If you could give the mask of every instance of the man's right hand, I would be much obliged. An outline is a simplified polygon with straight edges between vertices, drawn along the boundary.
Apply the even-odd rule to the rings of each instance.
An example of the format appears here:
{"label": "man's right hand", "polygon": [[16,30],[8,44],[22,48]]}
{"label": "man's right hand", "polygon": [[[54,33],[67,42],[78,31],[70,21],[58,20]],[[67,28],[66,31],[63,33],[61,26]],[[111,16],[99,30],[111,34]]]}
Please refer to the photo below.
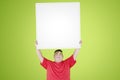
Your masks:
{"label": "man's right hand", "polygon": [[41,51],[36,47],[38,47],[38,43],[36,39],[35,43],[36,51],[38,56],[41,63],[43,62],[43,57]]}
{"label": "man's right hand", "polygon": [[36,39],[35,44],[36,49],[37,49],[38,43]]}

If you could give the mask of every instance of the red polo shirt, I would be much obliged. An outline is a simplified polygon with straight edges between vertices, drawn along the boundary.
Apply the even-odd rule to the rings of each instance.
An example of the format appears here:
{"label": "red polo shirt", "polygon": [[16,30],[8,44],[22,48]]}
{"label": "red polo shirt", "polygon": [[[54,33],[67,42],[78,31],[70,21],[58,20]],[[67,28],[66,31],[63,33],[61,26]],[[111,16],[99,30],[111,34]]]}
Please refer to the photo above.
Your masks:
{"label": "red polo shirt", "polygon": [[70,69],[76,62],[73,57],[73,55],[71,56],[67,59],[59,63],[54,62],[49,60],[45,58],[44,58],[42,63],[40,63],[47,71],[47,80],[70,80]]}

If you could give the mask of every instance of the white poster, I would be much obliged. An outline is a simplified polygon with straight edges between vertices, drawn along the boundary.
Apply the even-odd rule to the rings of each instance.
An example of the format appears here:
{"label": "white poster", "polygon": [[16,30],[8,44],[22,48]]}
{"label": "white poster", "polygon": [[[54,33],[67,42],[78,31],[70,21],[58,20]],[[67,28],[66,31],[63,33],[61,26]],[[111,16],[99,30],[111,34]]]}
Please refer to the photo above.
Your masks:
{"label": "white poster", "polygon": [[76,48],[80,48],[81,44],[80,46],[79,41],[81,40],[80,29],[80,2],[52,2],[48,3],[36,3],[36,39],[38,42],[38,49],[57,49],[55,48],[63,49],[64,47],[64,49],[68,48],[66,49]]}

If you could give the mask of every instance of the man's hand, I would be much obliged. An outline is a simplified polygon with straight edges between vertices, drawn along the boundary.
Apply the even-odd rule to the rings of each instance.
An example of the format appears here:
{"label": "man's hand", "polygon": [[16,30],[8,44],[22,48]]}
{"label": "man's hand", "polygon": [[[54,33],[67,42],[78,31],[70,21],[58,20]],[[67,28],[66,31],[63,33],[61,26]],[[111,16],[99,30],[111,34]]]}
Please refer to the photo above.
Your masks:
{"label": "man's hand", "polygon": [[37,49],[38,43],[36,39],[35,44],[36,49]]}
{"label": "man's hand", "polygon": [[82,45],[82,40],[81,41],[80,39],[79,44]]}
{"label": "man's hand", "polygon": [[[79,52],[80,48],[79,48],[75,49],[75,50],[73,54],[74,60],[76,60],[76,58]],[[80,39],[79,44],[80,45],[82,45],[82,41]]]}
{"label": "man's hand", "polygon": [[35,45],[37,54],[41,63],[43,62],[43,57],[41,52],[38,48],[37,50],[38,43],[36,39]]}

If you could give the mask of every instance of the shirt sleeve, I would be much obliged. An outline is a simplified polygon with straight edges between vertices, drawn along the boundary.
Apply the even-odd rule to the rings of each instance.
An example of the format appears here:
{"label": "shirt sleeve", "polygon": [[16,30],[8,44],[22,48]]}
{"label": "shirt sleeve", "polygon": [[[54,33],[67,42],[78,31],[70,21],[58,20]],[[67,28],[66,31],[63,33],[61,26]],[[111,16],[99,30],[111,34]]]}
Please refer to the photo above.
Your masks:
{"label": "shirt sleeve", "polygon": [[51,61],[47,60],[49,59],[43,58],[43,62],[42,63],[40,62],[41,65],[46,69],[47,69],[48,63]]}
{"label": "shirt sleeve", "polygon": [[74,60],[73,55],[71,56],[64,61],[67,62],[70,68],[76,63],[76,60]]}

